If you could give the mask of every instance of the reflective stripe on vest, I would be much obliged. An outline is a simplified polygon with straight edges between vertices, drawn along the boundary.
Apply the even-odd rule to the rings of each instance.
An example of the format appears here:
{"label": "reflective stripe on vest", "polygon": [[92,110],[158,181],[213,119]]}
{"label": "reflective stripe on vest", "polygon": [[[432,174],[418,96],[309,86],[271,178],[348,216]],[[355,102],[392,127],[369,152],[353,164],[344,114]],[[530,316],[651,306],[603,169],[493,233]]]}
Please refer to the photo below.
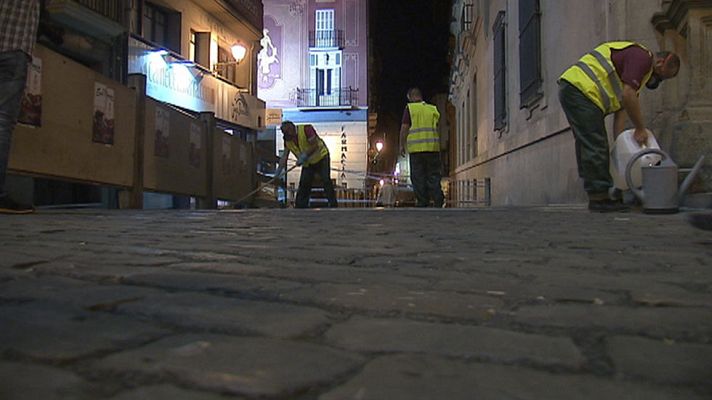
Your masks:
{"label": "reflective stripe on vest", "polygon": [[[575,86],[606,114],[615,112],[622,109],[623,85],[611,59],[611,51],[624,49],[631,46],[636,45],[651,53],[643,46],[633,42],[609,42],[599,46],[591,52],[586,54],[576,63],[562,74],[560,78],[565,80]],[[638,90],[638,94],[653,73],[652,67],[645,76]]]}
{"label": "reflective stripe on vest", "polygon": [[[286,147],[297,157],[304,151],[309,148],[309,143],[305,131],[305,125],[297,125],[298,145],[290,140],[285,142]],[[328,149],[322,139],[317,136],[318,146],[317,150],[314,151],[309,159],[302,165],[306,167],[317,163],[329,154]]]}
{"label": "reflective stripe on vest", "polygon": [[411,126],[408,133],[407,140],[407,150],[410,153],[427,152],[440,152],[440,145],[439,132],[436,130],[440,115],[435,106],[422,102],[419,103],[409,103],[408,108],[411,120]]}

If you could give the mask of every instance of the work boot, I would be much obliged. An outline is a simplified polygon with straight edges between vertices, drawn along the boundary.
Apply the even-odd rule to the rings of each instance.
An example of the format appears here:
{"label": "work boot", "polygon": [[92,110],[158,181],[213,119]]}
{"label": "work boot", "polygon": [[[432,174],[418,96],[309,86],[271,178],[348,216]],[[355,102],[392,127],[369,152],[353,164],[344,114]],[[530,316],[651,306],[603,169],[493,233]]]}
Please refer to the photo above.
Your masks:
{"label": "work boot", "polygon": [[630,210],[628,206],[620,202],[620,200],[603,199],[601,200],[589,200],[588,209],[592,212],[608,213],[609,212],[626,212]]}
{"label": "work boot", "polygon": [[26,214],[31,213],[35,211],[32,206],[25,205],[17,203],[10,198],[11,197],[7,196],[0,197],[0,214]]}

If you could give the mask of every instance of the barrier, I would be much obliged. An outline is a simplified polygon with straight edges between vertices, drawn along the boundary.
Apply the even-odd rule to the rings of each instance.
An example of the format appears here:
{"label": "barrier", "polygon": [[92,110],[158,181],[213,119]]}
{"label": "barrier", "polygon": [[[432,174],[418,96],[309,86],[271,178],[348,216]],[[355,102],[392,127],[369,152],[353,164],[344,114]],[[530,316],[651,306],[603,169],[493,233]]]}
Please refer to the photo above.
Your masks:
{"label": "barrier", "polygon": [[14,132],[9,162],[9,172],[125,188],[119,202],[121,207],[142,208],[143,190],[196,197],[200,208],[216,208],[217,199],[235,201],[256,187],[254,146],[242,139],[215,128],[214,113],[200,113],[196,116],[146,96],[146,79],[144,75],[130,75],[128,87],[103,76],[84,66],[41,45],[36,45],[35,58],[41,62],[38,74],[30,77],[37,80],[36,94],[29,90],[25,104],[27,119],[33,126],[19,124]]}

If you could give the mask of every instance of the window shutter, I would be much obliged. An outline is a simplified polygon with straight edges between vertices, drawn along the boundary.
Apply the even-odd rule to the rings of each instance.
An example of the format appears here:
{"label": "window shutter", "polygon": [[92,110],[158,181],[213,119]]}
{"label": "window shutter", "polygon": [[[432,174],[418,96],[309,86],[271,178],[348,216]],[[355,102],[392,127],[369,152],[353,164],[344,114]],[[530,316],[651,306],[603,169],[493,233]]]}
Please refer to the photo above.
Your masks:
{"label": "window shutter", "polygon": [[520,99],[522,108],[526,107],[541,97],[542,78],[541,77],[541,51],[540,28],[540,4],[539,0],[519,0],[519,47],[520,69]]}
{"label": "window shutter", "polygon": [[505,11],[500,11],[497,16],[493,29],[494,51],[494,113],[494,126],[495,130],[502,130],[506,124],[506,67],[505,18]]}

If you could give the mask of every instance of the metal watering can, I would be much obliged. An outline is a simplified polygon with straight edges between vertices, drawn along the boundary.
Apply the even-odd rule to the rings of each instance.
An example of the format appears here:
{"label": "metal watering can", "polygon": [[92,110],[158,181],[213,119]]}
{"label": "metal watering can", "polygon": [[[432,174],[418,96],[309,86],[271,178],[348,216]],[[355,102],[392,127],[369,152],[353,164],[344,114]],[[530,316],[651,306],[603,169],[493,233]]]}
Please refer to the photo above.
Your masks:
{"label": "metal watering can", "polygon": [[[643,212],[661,214],[678,212],[679,204],[702,165],[705,156],[701,156],[682,183],[678,190],[678,166],[671,160],[669,155],[660,149],[646,149],[637,153],[628,161],[625,172],[625,176],[628,186],[641,201],[643,206]],[[642,189],[637,188],[633,183],[631,172],[634,163],[638,158],[651,153],[662,155],[662,160],[658,165],[642,166]]]}

